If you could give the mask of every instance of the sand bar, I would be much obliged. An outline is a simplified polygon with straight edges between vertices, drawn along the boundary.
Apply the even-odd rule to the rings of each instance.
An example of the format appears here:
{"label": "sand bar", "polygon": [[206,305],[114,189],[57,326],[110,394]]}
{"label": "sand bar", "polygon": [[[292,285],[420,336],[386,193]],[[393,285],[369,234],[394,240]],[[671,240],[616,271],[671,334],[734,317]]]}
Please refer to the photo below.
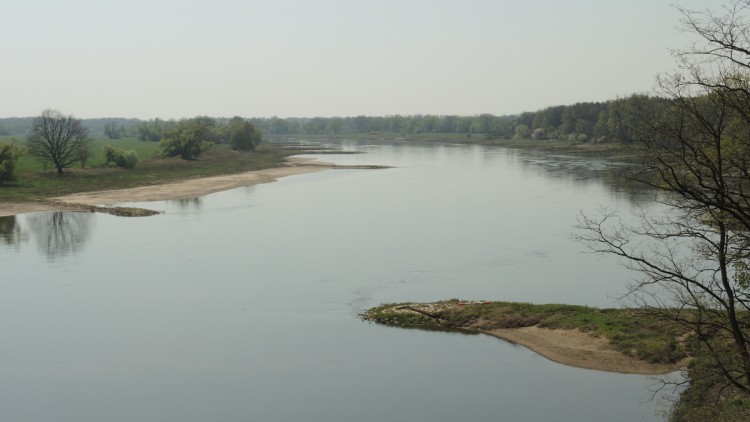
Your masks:
{"label": "sand bar", "polygon": [[331,168],[347,168],[328,163],[320,162],[310,159],[292,157],[288,158],[286,166],[226,175],[185,179],[162,184],[115,190],[80,193],[57,197],[41,202],[7,203],[0,203],[0,217],[25,213],[43,211],[57,211],[80,210],[86,206],[109,205],[126,202],[140,202],[194,198],[212,193],[240,187],[272,182],[282,177],[316,172]]}

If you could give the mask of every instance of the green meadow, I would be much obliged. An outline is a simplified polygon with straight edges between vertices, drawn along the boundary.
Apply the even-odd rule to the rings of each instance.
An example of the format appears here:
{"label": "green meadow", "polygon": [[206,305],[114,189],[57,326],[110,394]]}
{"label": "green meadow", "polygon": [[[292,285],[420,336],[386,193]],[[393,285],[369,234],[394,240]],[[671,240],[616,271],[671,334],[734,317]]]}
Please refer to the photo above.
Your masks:
{"label": "green meadow", "polygon": [[[0,201],[15,202],[36,201],[51,197],[73,193],[126,188],[163,183],[180,179],[227,174],[264,169],[279,166],[285,157],[300,152],[279,149],[268,145],[262,145],[254,152],[241,152],[233,150],[226,144],[216,144],[196,160],[183,160],[177,157],[167,158],[159,158],[156,154],[159,146],[158,142],[141,141],[134,138],[109,139],[97,136],[92,142],[91,153],[85,168],[77,167],[66,169],[66,173],[61,177],[56,174],[54,168],[45,166],[30,155],[25,155],[18,160],[13,180],[0,186]],[[105,164],[105,158],[102,150],[105,145],[110,145],[118,149],[133,150],[138,154],[139,162],[135,169],[128,170]],[[2,136],[0,142],[15,142],[20,145],[25,144],[25,138],[6,136]]]}

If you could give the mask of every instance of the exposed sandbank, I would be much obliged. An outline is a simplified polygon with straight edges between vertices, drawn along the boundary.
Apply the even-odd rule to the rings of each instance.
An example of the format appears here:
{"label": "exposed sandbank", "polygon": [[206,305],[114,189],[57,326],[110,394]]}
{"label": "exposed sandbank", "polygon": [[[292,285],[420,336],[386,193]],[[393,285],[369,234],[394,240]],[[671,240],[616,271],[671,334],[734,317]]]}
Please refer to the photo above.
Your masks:
{"label": "exposed sandbank", "polygon": [[606,338],[596,336],[576,330],[548,329],[533,326],[529,327],[506,329],[497,329],[488,331],[476,330],[480,332],[500,338],[525,347],[552,361],[566,365],[580,368],[631,374],[660,375],[676,371],[685,366],[686,362],[675,365],[653,364],[622,354],[613,347]]}
{"label": "exposed sandbank", "polygon": [[311,173],[333,168],[382,168],[377,166],[338,166],[328,163],[320,162],[310,159],[293,157],[287,159],[287,166],[227,175],[186,179],[162,184],[123,189],[80,193],[51,198],[47,201],[15,203],[0,203],[0,216],[6,216],[39,211],[66,211],[85,210],[92,206],[109,205],[126,202],[142,202],[166,200],[188,199],[234,188],[272,182],[282,177],[300,174]]}

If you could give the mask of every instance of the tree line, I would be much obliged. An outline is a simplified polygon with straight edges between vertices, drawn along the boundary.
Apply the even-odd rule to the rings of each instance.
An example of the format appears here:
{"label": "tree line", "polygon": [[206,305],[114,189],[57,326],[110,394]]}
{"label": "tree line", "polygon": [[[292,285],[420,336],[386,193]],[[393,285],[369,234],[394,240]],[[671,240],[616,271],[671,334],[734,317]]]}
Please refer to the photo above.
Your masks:
{"label": "tree line", "polygon": [[[634,94],[629,97],[602,102],[583,102],[572,105],[560,105],[518,115],[496,116],[488,113],[471,116],[447,115],[412,115],[328,117],[300,118],[249,118],[250,122],[268,135],[328,135],[363,134],[387,134],[404,136],[418,134],[454,134],[472,138],[489,140],[510,139],[566,140],[583,142],[632,143],[635,138],[636,127],[643,110],[656,110],[664,107],[669,99],[643,94]],[[152,121],[152,128],[158,127],[164,121]]]}
{"label": "tree line", "polygon": [[[296,118],[216,118],[205,116],[176,120],[165,120],[158,118],[147,120],[116,118],[92,119],[77,119],[49,109],[37,117],[0,119],[0,133],[22,133],[26,136],[28,152],[42,162],[55,168],[59,174],[76,162],[84,166],[90,154],[89,147],[92,134],[101,134],[113,140],[125,137],[136,137],[143,141],[160,142],[159,151],[164,156],[178,156],[192,161],[216,144],[229,144],[234,150],[252,150],[263,141],[264,134],[280,136],[289,135],[313,135],[336,136],[350,134],[387,134],[405,137],[412,134],[455,134],[461,137],[490,140],[503,139],[535,139],[540,140],[630,144],[638,141],[644,121],[652,120],[669,107],[672,98],[635,94],[628,97],[604,102],[584,102],[566,106],[555,106],[511,116],[497,116],[489,114],[467,116],[413,115]],[[108,163],[132,169],[138,161],[134,152],[111,148],[105,151]],[[2,157],[2,180],[10,180],[14,163],[26,149],[4,147]],[[59,128],[70,131],[59,135]],[[48,134],[58,133],[52,140]]]}
{"label": "tree line", "polygon": [[[665,106],[669,99],[642,94],[635,94],[628,97],[602,102],[586,102],[548,107],[541,110],[513,115],[498,116],[490,114],[468,116],[450,115],[408,115],[293,118],[251,118],[245,119],[262,133],[269,135],[308,135],[387,134],[405,136],[419,134],[454,134],[470,138],[491,140],[500,139],[531,139],[607,143],[633,143],[635,126],[641,111]],[[158,118],[147,120],[116,118],[83,119],[82,124],[93,134],[99,134],[114,139],[125,137],[136,137],[145,141],[161,141],[165,134],[179,125],[180,120],[166,120]],[[229,143],[229,127],[232,119],[198,116],[193,119],[210,129],[210,143]],[[26,135],[33,124],[33,118],[0,119],[0,135]]]}

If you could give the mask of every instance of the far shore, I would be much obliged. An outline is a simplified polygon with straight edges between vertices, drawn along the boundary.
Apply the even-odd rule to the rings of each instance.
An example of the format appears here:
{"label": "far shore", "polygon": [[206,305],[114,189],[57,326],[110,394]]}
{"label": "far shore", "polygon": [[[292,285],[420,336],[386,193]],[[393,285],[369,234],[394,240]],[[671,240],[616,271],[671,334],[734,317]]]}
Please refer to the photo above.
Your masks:
{"label": "far shore", "polygon": [[0,217],[34,212],[53,211],[80,211],[99,210],[95,207],[104,207],[126,202],[144,202],[170,200],[189,199],[240,187],[273,182],[283,177],[322,171],[327,169],[350,168],[365,168],[370,169],[385,168],[381,166],[339,166],[306,158],[291,157],[286,159],[286,166],[226,175],[185,179],[163,184],[113,190],[80,193],[50,198],[45,201],[0,203]]}

